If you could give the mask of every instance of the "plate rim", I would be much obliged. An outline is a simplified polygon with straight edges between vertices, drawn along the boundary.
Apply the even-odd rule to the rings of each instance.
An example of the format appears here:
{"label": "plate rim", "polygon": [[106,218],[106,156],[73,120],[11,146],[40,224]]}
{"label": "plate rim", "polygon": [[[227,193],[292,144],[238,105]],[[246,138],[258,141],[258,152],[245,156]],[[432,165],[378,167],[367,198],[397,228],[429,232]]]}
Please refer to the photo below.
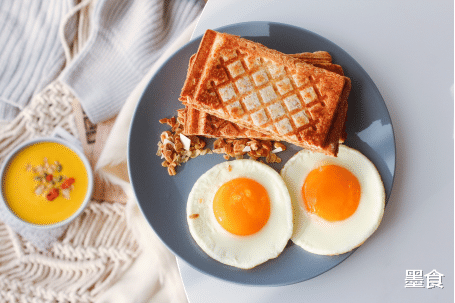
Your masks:
{"label": "plate rim", "polygon": [[[241,285],[260,286],[266,287],[271,286],[281,286],[290,285],[306,281],[314,278],[334,268],[343,262],[356,251],[358,247],[346,253],[346,257],[332,267],[328,268],[309,278],[280,283],[254,283],[238,281],[221,277],[197,267],[176,251],[168,244],[156,230],[143,210],[142,204],[138,198],[136,192],[131,174],[130,158],[131,154],[130,143],[133,130],[133,124],[138,113],[138,109],[144,98],[151,84],[164,68],[177,56],[188,48],[200,43],[203,34],[193,38],[182,46],[164,61],[160,67],[150,79],[142,92],[133,114],[129,128],[128,136],[127,161],[128,172],[134,195],[138,203],[139,209],[149,225],[161,241],[174,255],[178,257],[191,267],[202,273],[221,280]],[[352,60],[356,64],[355,68],[359,69],[368,77],[368,81],[372,83],[377,96],[381,99],[390,121],[393,143],[393,150],[394,158],[393,169],[391,172],[391,181],[389,193],[386,196],[386,206],[392,192],[396,174],[396,140],[394,128],[390,114],[384,99],[378,88],[371,77],[359,63],[350,55],[346,51],[330,40],[314,32],[298,26],[279,22],[267,21],[247,21],[225,25],[213,30],[221,32],[245,26],[273,25],[285,28],[293,28],[294,30],[306,32],[319,38],[336,47]]]}

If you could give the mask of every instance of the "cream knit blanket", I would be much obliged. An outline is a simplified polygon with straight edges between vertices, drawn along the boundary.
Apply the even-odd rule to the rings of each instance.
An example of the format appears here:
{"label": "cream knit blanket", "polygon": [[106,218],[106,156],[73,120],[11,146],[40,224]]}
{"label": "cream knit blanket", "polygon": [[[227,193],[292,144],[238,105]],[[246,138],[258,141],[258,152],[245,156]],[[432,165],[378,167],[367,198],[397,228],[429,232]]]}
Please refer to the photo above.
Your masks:
{"label": "cream knit blanket", "polygon": [[[66,232],[57,242],[54,234],[47,235],[48,239],[39,239],[51,247],[45,252],[38,249],[30,242],[20,236],[7,225],[0,221],[0,302],[93,302],[109,288],[131,265],[141,251],[140,246],[127,223],[126,205],[119,203],[92,201],[81,215],[69,225]],[[77,135],[71,103],[75,99],[64,86],[57,82],[54,82],[34,98],[30,104],[10,123],[2,129],[0,137],[0,164],[13,147],[30,138],[50,135],[56,127],[62,127],[73,135]]]}
{"label": "cream knit blanket", "polygon": [[[129,198],[126,205],[121,203],[92,201],[81,215],[69,225],[68,229],[55,242],[55,235],[49,235],[48,250],[41,250],[0,221],[0,302],[7,302],[186,302],[186,297],[174,257],[155,235],[138,209],[131,186],[125,182],[123,188]],[[61,127],[73,135],[78,135],[71,104],[76,98],[68,86],[56,80],[35,95],[14,119],[7,123],[0,124],[0,165],[13,148],[30,138],[50,135],[56,127]],[[94,0],[83,0],[67,16],[67,22],[74,22],[76,13],[79,24],[77,39],[70,44],[64,45],[67,62],[75,57],[89,38]],[[115,127],[125,130],[128,125],[132,106],[137,102],[138,95],[154,71],[155,66],[149,73],[145,70],[135,78],[143,80],[136,88],[123,119]],[[184,37],[167,52],[167,57],[178,47],[188,41],[191,30],[195,25],[195,21],[187,29]],[[111,158],[106,150],[98,169],[110,163],[115,164],[126,159]],[[62,40],[68,39],[67,31],[62,26],[60,33]],[[117,144],[111,137],[111,148]],[[166,58],[160,58],[157,63],[162,64]],[[104,112],[97,112],[99,118]],[[130,83],[131,90],[136,86]],[[125,146],[125,142],[121,142],[120,146]]]}
{"label": "cream knit blanket", "polygon": [[139,246],[126,224],[125,217],[125,206],[118,203],[100,203],[92,202],[75,222],[70,225],[63,239],[55,243],[50,250],[45,253],[36,249],[31,243],[22,239],[5,224],[0,224],[0,241],[2,248],[0,252],[0,297],[3,302],[93,302],[101,295],[129,268],[140,252]]}

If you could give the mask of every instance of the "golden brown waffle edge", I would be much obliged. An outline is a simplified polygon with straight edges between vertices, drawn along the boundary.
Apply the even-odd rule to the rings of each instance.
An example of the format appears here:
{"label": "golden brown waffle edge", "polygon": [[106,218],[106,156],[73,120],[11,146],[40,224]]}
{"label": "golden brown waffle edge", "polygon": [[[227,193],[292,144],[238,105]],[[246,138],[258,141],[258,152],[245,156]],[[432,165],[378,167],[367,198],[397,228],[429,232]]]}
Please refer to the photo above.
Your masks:
{"label": "golden brown waffle edge", "polygon": [[[193,135],[208,137],[236,139],[239,138],[252,138],[266,140],[273,140],[274,138],[262,133],[243,127],[241,127],[233,123],[199,110],[188,104],[182,111],[179,117],[184,127],[183,133],[188,136]],[[330,54],[324,51],[309,52],[294,54],[290,55],[303,60],[306,62],[337,73],[343,75],[343,70],[341,66],[332,63],[332,58]],[[333,133],[338,131],[343,133],[340,142],[342,142],[346,136],[344,133],[344,125],[343,113],[337,118],[336,129]],[[193,55],[190,60],[190,66],[194,59]]]}
{"label": "golden brown waffle edge", "polygon": [[[322,57],[320,62],[313,58],[313,65],[303,62],[304,57],[313,55],[303,55],[301,60],[267,48],[260,44],[228,34],[223,34],[208,30],[202,40],[197,54],[192,58],[180,100],[187,105],[238,125],[265,134],[275,140],[287,141],[306,148],[336,156],[339,141],[343,139],[343,130],[347,107],[347,98],[350,88],[350,80],[336,72],[341,67],[327,63],[327,58]],[[335,67],[334,72],[328,71],[329,67]],[[331,57],[327,54],[330,61]]]}

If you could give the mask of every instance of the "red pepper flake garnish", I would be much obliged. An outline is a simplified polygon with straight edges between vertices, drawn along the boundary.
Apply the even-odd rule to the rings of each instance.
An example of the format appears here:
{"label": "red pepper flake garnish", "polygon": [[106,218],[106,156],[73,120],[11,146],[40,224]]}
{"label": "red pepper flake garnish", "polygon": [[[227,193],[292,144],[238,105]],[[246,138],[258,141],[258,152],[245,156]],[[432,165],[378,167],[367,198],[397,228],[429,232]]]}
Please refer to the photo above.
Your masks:
{"label": "red pepper flake garnish", "polygon": [[[65,199],[70,199],[70,193],[73,189],[72,185],[76,182],[74,178],[68,178],[61,174],[62,170],[62,165],[57,161],[54,162],[54,164],[49,164],[48,159],[44,157],[43,164],[34,167],[29,164],[26,165],[26,170],[34,174],[34,179],[37,183],[34,191],[37,196],[44,195],[48,201],[52,201],[57,198],[60,194],[60,192]],[[55,172],[60,173],[54,177]]]}
{"label": "red pepper flake garnish", "polygon": [[75,181],[75,179],[71,177],[71,178],[66,179],[62,184],[61,187],[63,189],[69,188]]}
{"label": "red pepper flake garnish", "polygon": [[56,188],[52,188],[47,194],[46,196],[47,200],[52,201],[59,196],[59,190]]}

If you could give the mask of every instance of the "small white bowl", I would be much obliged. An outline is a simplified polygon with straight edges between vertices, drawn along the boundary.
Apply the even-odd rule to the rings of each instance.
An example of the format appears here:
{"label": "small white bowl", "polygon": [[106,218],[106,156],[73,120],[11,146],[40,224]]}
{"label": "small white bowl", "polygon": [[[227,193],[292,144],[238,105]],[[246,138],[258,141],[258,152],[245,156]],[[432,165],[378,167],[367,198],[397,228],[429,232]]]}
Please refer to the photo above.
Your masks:
{"label": "small white bowl", "polygon": [[[7,156],[0,169],[1,182],[0,187],[0,200],[4,207],[13,217],[30,227],[40,229],[51,229],[64,226],[80,215],[87,205],[91,198],[93,190],[93,179],[94,181],[92,170],[89,161],[81,150],[69,142],[56,137],[46,137],[29,140],[21,144],[17,147]],[[39,143],[46,143],[44,142],[58,143],[67,147],[75,153],[76,153],[83,163],[87,172],[88,184],[87,192],[83,201],[79,207],[71,216],[64,220],[50,224],[37,224],[26,221],[15,214],[11,209],[3,194],[3,189],[4,175],[9,164],[20,151],[31,145]]]}

